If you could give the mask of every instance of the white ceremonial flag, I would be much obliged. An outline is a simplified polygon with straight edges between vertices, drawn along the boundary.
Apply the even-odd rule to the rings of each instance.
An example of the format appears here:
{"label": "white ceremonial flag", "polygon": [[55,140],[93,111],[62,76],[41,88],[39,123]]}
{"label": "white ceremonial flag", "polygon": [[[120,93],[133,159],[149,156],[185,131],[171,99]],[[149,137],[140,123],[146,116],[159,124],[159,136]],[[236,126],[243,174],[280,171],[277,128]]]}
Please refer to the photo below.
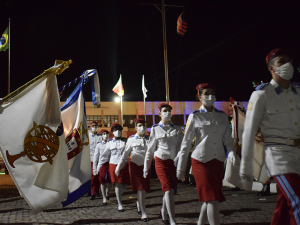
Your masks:
{"label": "white ceremonial flag", "polygon": [[68,151],[68,164],[70,173],[69,176],[69,192],[67,200],[61,203],[63,206],[67,206],[78,199],[91,190],[91,171],[90,152],[87,122],[85,111],[85,103],[83,91],[84,85],[84,80],[83,78],[70,96],[61,109],[62,113],[62,119],[64,127],[64,132],[66,139],[66,143]]}
{"label": "white ceremonial flag", "polygon": [[142,83],[142,89],[144,96],[145,99],[147,96],[147,94],[146,94],[148,90],[147,90],[145,86],[144,76],[143,74]]}
{"label": "white ceremonial flag", "polygon": [[27,87],[20,93],[0,106],[0,150],[12,178],[20,193],[24,198],[36,214],[37,213],[53,204],[58,203],[66,199],[68,192],[68,172],[67,151],[61,121],[60,102],[58,93],[57,82],[55,74],[62,68],[63,63],[51,67],[46,71],[43,77]]}

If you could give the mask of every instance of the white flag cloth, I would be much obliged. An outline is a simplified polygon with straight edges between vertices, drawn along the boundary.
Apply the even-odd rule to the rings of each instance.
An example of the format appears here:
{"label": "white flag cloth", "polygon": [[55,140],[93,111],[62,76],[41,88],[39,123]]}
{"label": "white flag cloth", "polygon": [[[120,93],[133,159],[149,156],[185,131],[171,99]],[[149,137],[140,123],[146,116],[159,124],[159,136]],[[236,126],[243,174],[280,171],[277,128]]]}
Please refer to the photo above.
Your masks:
{"label": "white flag cloth", "polygon": [[70,96],[61,109],[62,111],[62,119],[64,127],[64,131],[66,139],[66,143],[68,151],[68,164],[70,172],[69,177],[69,192],[67,200],[61,203],[64,206],[69,205],[91,190],[91,172],[90,151],[88,135],[87,121],[85,111],[85,104],[83,91],[84,85],[84,81],[83,78]]}
{"label": "white flag cloth", "polygon": [[147,90],[145,86],[144,76],[143,74],[142,83],[142,89],[144,96],[145,99],[147,96],[147,94],[146,94],[148,90]]}
{"label": "white flag cloth", "polygon": [[85,72],[85,77],[91,77],[91,81],[92,95],[92,101],[94,106],[98,108],[99,108],[101,103],[100,100],[100,84],[97,70],[93,69],[91,69],[86,71]]}
{"label": "white flag cloth", "polygon": [[56,64],[55,66],[46,71],[46,75],[34,83],[30,85],[18,95],[0,106],[0,150],[10,173],[19,191],[35,213],[39,212],[53,204],[58,203],[66,199],[68,192],[68,174],[67,151],[65,143],[65,138],[62,131],[61,120],[60,103],[55,73],[62,67],[62,64]]}

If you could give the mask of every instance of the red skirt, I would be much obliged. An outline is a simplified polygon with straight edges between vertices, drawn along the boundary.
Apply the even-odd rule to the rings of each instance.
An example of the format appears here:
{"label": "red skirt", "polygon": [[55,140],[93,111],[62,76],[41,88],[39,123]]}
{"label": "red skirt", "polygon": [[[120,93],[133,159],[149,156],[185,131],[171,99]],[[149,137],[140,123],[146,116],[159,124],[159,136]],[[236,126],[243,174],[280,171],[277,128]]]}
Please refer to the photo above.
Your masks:
{"label": "red skirt", "polygon": [[111,183],[116,184],[114,183],[119,183],[128,185],[132,184],[130,182],[129,170],[128,163],[126,163],[126,166],[121,170],[120,171],[119,176],[116,176],[115,171],[117,165],[113,164],[109,164],[109,169],[111,181]]}
{"label": "red skirt", "polygon": [[163,193],[164,192],[169,191],[169,190],[174,189],[174,193],[177,193],[177,184],[178,180],[176,176],[176,168],[174,164],[174,161],[170,159],[164,160],[161,159],[157,157],[155,157],[155,166],[156,172],[161,184]]}
{"label": "red skirt", "polygon": [[220,202],[226,201],[225,197],[223,194],[222,189],[222,185],[224,174],[224,163],[216,159],[214,159],[206,163],[203,163],[197,160],[192,158],[191,161],[192,165],[192,169],[196,184],[198,195],[199,202],[205,202],[210,201],[217,200]]}
{"label": "red skirt", "polygon": [[144,165],[139,166],[136,164],[132,162],[130,162],[130,170],[132,185],[132,191],[143,190],[147,191],[145,192],[150,192],[150,174],[147,175],[147,178],[144,178],[143,175],[143,171]]}
{"label": "red skirt", "polygon": [[111,183],[110,175],[109,170],[110,172],[109,167],[109,162],[105,162],[107,163],[104,163],[101,167],[99,171],[99,180],[100,184],[109,183]]}

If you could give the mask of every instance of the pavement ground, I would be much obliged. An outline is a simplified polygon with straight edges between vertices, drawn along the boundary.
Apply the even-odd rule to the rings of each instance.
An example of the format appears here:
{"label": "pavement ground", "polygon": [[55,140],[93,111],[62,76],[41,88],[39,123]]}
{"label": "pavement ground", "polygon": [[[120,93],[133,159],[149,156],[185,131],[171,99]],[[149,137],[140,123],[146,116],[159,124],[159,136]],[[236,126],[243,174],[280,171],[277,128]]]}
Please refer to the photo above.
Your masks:
{"label": "pavement ground", "polygon": [[[58,204],[51,207],[38,214],[33,214],[25,200],[21,198],[10,176],[8,175],[0,175],[0,224],[27,225],[66,224],[88,224],[92,225],[101,224],[106,224],[110,225],[117,224],[121,225],[142,224],[156,225],[163,224],[161,220],[160,213],[163,193],[159,181],[154,179],[151,180],[151,192],[146,195],[146,210],[150,221],[146,223],[142,222],[137,212],[135,204],[137,200],[136,194],[131,191],[131,186],[128,186],[123,196],[123,206],[126,212],[117,212],[117,201],[114,193],[114,189],[110,192],[111,196],[107,206],[102,206],[102,197],[98,197],[92,202],[88,196],[84,196],[77,201],[64,208]],[[270,224],[277,198],[276,193],[266,197],[260,197],[256,196],[255,191],[231,191],[229,187],[223,187],[223,192],[227,200],[220,204],[221,224],[242,225],[265,225]],[[176,207],[176,220],[177,224],[195,224],[198,219],[201,206],[197,196],[196,187],[192,185],[186,185],[180,182],[178,185],[178,193],[175,197]]]}

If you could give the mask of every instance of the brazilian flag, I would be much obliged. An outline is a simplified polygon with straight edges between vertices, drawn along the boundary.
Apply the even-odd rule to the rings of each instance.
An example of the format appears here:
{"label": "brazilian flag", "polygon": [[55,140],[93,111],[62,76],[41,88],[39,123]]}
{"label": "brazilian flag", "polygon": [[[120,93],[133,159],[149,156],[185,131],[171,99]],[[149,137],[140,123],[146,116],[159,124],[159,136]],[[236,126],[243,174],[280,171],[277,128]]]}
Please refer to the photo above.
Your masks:
{"label": "brazilian flag", "polygon": [[5,51],[7,50],[9,46],[8,35],[9,35],[8,32],[8,26],[2,35],[0,39],[0,51]]}

